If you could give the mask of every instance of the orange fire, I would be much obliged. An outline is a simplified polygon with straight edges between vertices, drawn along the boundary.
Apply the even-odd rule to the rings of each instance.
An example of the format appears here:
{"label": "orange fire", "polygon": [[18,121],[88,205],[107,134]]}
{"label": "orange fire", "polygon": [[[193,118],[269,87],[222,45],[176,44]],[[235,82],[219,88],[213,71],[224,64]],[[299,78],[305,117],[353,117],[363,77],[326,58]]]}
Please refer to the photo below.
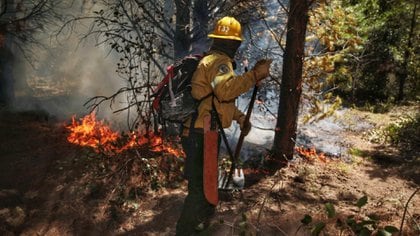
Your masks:
{"label": "orange fire", "polygon": [[101,121],[96,121],[96,117],[94,113],[91,113],[80,120],[80,123],[76,121],[75,116],[72,117],[72,124],[66,127],[71,131],[67,139],[70,143],[76,144],[82,146],[87,146],[92,147],[96,151],[102,150],[106,152],[112,152],[117,149],[115,144],[119,137],[119,134],[113,131]]}
{"label": "orange fire", "polygon": [[325,154],[321,152],[319,154],[314,147],[310,148],[300,147],[295,147],[295,151],[301,156],[305,158],[310,161],[314,161],[318,159],[319,160],[325,163],[328,159],[326,158]]}
{"label": "orange fire", "polygon": [[65,127],[71,132],[66,139],[71,143],[81,146],[85,146],[93,148],[98,153],[104,153],[110,155],[117,154],[130,149],[149,146],[151,151],[168,153],[178,157],[185,156],[182,150],[178,150],[168,143],[164,143],[162,137],[150,133],[147,139],[146,135],[140,133],[132,132],[123,143],[123,139],[119,133],[114,131],[103,121],[98,121],[96,118],[95,113],[91,113],[82,118],[78,122],[73,115],[71,124]]}

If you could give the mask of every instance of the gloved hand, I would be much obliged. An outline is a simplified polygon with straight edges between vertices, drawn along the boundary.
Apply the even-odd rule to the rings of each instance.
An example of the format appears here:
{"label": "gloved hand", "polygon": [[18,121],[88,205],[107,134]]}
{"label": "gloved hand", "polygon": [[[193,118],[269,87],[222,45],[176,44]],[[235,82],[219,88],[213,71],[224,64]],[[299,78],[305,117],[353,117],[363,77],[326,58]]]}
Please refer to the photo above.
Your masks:
{"label": "gloved hand", "polygon": [[255,78],[257,82],[269,76],[269,69],[272,62],[272,59],[263,59],[257,62],[252,70],[254,71],[256,78]]}
{"label": "gloved hand", "polygon": [[250,122],[248,120],[246,123],[245,118],[245,116],[242,116],[238,121],[238,122],[240,126],[241,134],[244,134],[242,135],[246,136],[248,135],[250,131],[252,126]]}

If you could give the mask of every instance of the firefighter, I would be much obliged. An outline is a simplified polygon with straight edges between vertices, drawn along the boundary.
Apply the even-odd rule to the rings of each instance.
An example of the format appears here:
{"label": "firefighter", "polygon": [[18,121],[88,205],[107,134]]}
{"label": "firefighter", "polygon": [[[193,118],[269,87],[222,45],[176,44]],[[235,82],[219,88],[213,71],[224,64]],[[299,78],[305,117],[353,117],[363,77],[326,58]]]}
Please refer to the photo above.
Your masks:
{"label": "firefighter", "polygon": [[246,135],[252,126],[249,122],[245,122],[245,116],[235,105],[235,101],[238,96],[246,92],[258,82],[268,76],[271,60],[261,60],[257,62],[253,69],[241,75],[235,75],[233,58],[242,41],[241,25],[234,17],[224,17],[217,22],[214,31],[207,36],[213,40],[209,51],[201,60],[192,78],[192,96],[200,102],[197,113],[192,115],[184,124],[182,136],[182,145],[185,153],[186,153],[185,176],[188,182],[188,194],[185,200],[181,215],[177,223],[176,230],[176,235],[194,235],[199,230],[206,226],[206,224],[215,211],[215,205],[209,203],[204,194],[203,177],[203,156],[206,148],[219,148],[219,142],[214,143],[211,147],[204,147],[204,134],[203,130],[204,124],[204,117],[210,115],[214,104],[223,128],[228,128],[234,119],[240,125],[241,131]]}

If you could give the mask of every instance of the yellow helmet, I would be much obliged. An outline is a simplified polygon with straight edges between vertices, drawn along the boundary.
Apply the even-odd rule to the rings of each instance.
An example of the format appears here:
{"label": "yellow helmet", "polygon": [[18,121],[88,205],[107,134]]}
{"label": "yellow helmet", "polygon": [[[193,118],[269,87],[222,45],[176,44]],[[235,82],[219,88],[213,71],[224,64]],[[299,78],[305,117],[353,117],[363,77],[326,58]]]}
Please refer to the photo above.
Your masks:
{"label": "yellow helmet", "polygon": [[223,17],[222,19],[218,20],[218,21],[213,32],[207,36],[210,38],[212,38],[229,39],[241,41],[243,40],[242,37],[241,25],[235,18],[231,17]]}

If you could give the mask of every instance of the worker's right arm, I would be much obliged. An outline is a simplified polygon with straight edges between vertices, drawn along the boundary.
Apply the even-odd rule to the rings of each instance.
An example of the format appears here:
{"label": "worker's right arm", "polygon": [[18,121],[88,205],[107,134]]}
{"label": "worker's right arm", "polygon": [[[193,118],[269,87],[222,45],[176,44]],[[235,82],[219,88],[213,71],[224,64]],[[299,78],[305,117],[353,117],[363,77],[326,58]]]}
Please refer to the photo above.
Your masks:
{"label": "worker's right arm", "polygon": [[227,60],[222,60],[215,63],[213,71],[214,77],[211,83],[214,93],[218,100],[221,102],[231,101],[243,93],[247,92],[252,86],[256,84],[257,79],[253,71],[247,72],[242,75],[235,75],[231,62]]}

